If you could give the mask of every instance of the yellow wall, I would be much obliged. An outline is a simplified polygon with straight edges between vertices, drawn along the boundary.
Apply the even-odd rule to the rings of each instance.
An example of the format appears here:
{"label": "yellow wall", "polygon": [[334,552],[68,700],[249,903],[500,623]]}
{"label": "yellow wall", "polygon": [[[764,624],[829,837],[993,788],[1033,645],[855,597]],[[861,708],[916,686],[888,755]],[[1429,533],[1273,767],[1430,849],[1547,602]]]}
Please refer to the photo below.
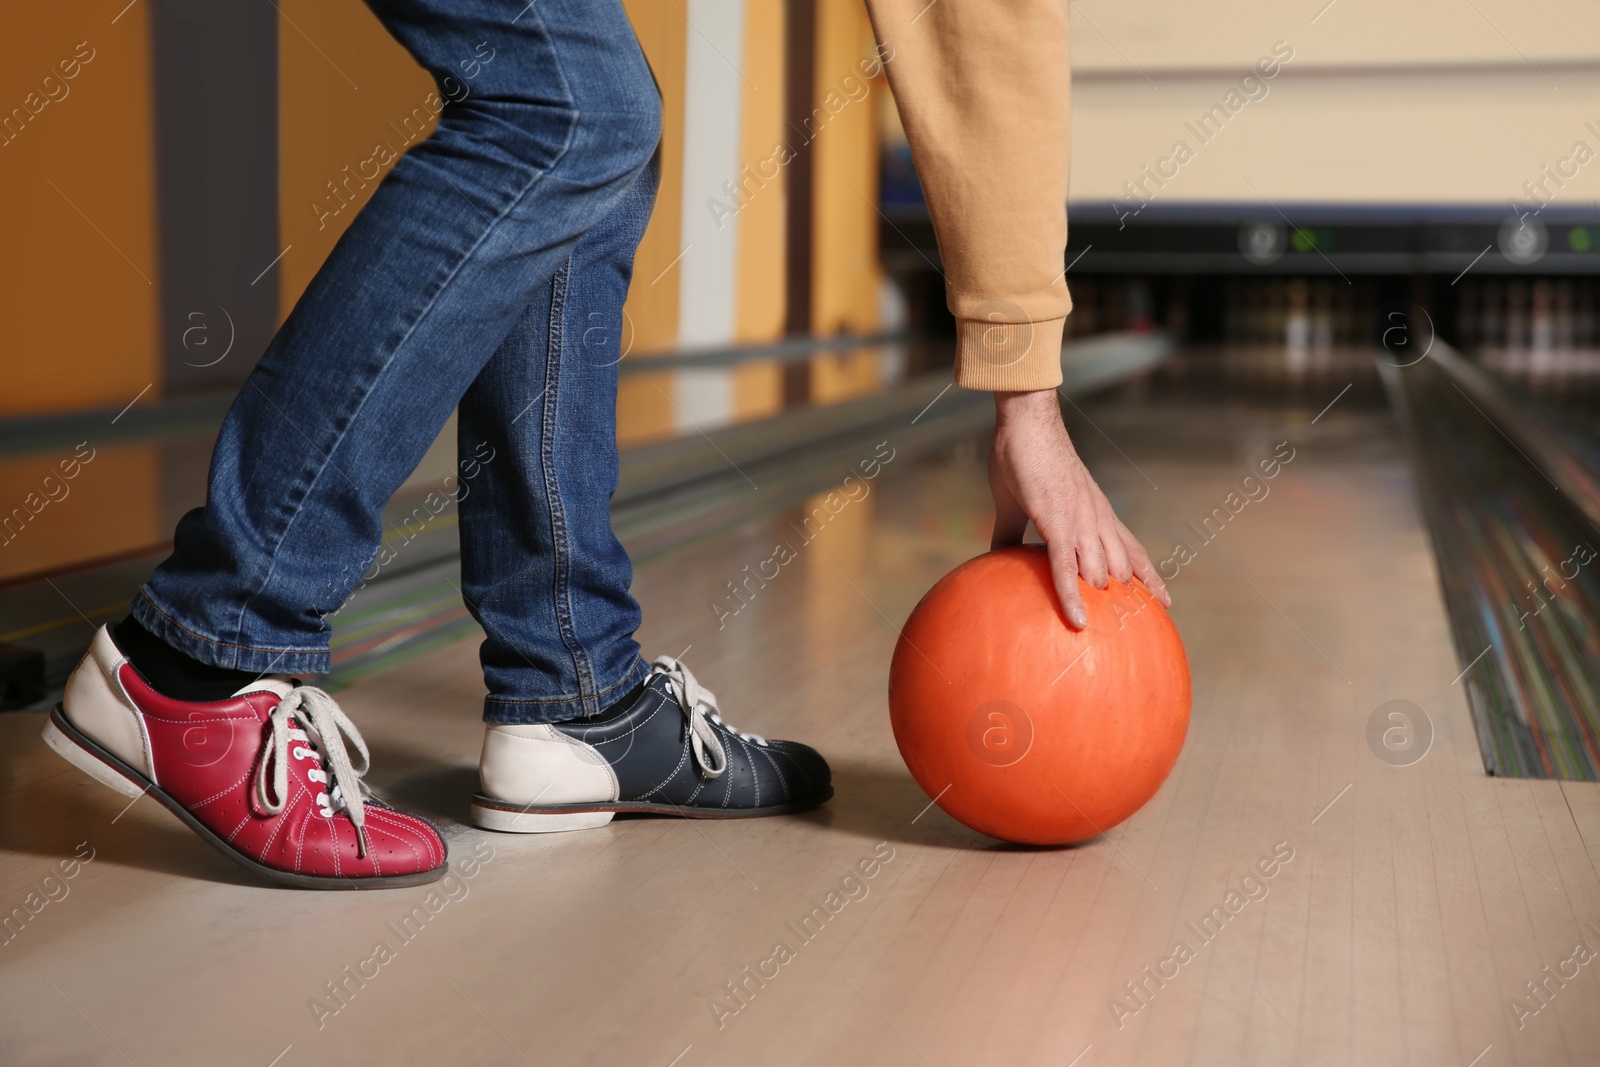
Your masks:
{"label": "yellow wall", "polygon": [[[663,96],[662,175],[652,219],[635,257],[634,278],[625,308],[625,345],[628,359],[648,358],[672,349],[677,343],[679,295],[677,261],[681,251],[682,160],[684,125],[686,19],[678,4],[663,4],[656,0],[623,0]],[[675,416],[669,401],[672,386],[664,375],[649,374],[622,379],[618,392],[618,438],[623,444],[672,434]]]}
{"label": "yellow wall", "polygon": [[[146,401],[159,397],[158,293],[147,6],[133,7],[113,23],[122,4],[7,4],[0,33],[0,121],[19,108],[29,117],[1,128],[0,159],[0,233],[4,234],[0,266],[0,416],[84,408],[121,408],[151,384]],[[61,62],[79,62],[75,78],[62,78]]]}
{"label": "yellow wall", "polygon": [[[787,180],[782,172],[755,196],[750,198],[738,215],[736,341],[746,344],[772,341],[784,335]],[[783,77],[785,3],[781,0],[745,0],[745,44],[741,67],[748,72],[761,72],[756,84],[745,84],[741,113],[740,166],[754,169],[770,157],[778,143],[785,142]],[[782,365],[763,361],[734,370],[734,407],[738,419],[758,418],[781,410],[783,399]]]}
{"label": "yellow wall", "polygon": [[[787,194],[783,171],[738,211],[738,303],[736,321],[736,339],[745,343],[768,341],[783,336],[785,313],[785,217]],[[757,83],[746,83],[741,109],[740,164],[754,171],[786,139],[784,127],[784,0],[746,0],[743,70],[761,73]]]}
{"label": "yellow wall", "polygon": [[[0,346],[0,415],[122,405],[149,386],[146,402],[161,395],[148,4],[25,6],[9,14],[0,45],[0,108],[23,107],[42,79],[83,40],[94,56],[67,85],[67,98],[46,105],[11,144],[0,146],[0,211],[9,253],[0,260]],[[392,162],[384,160],[375,179],[359,173],[383,149],[400,153],[432,129],[435,86],[359,0],[280,0],[279,244],[288,248],[279,265],[280,315],[286,315]],[[814,315],[819,333],[872,329],[877,315],[876,217],[868,197],[876,196],[876,107],[854,101],[830,119],[815,143]],[[685,73],[687,26],[682,5],[624,0],[664,95],[663,174],[655,215],[637,257],[622,339],[631,359],[662,358],[678,345]],[[785,178],[782,174],[738,214],[735,339],[755,344],[782,337],[785,313]],[[746,0],[743,66],[763,76],[745,82],[739,130],[741,162],[754,165],[795,134],[784,127],[784,0]],[[820,0],[816,80],[819,108],[872,49],[865,16],[857,0]],[[618,408],[622,438],[630,441],[675,432],[669,378],[652,375],[624,380]],[[782,404],[781,369],[774,363],[734,370],[734,411],[741,420],[773,412]],[[817,363],[818,396],[824,399],[866,387],[868,363],[830,358]]]}
{"label": "yellow wall", "polygon": [[[325,184],[372,155],[378,141],[399,148],[394,128],[433,91],[429,79],[356,0],[285,0],[284,13],[301,27],[315,26],[326,58],[289,26],[282,35],[283,243],[294,246],[283,262],[283,309],[286,314],[370,190],[352,190],[352,204],[321,224],[311,203],[338,206]],[[828,119],[814,145],[816,233],[814,237],[814,317],[819,333],[872,330],[878,322],[877,214],[867,198],[877,196],[877,106],[855,100]],[[662,93],[661,183],[653,217],[636,256],[621,341],[630,361],[669,357],[677,347],[682,221],[686,38],[691,31],[682,6],[650,0],[623,0]],[[736,340],[749,344],[781,338],[784,328],[784,176],[780,176],[739,211]],[[746,0],[743,67],[763,76],[746,80],[741,109],[741,162],[755,166],[781,141],[795,141],[784,125],[784,3],[780,0]],[[869,23],[859,0],[823,0],[818,11],[817,106],[827,111],[827,99],[873,50]],[[626,445],[676,434],[671,373],[624,377],[618,394],[618,439]],[[871,389],[877,384],[877,359],[870,357],[822,357],[814,363],[814,395],[824,403]],[[774,362],[734,370],[734,410],[738,419],[762,418],[782,407],[782,370]],[[869,93],[888,91],[880,77]]]}
{"label": "yellow wall", "polygon": [[[431,131],[436,121],[428,102],[437,99],[433,82],[359,0],[277,0],[282,15],[279,38],[280,102],[280,224],[282,245],[292,246],[281,262],[281,316],[285,318],[358,210],[377,187],[376,179],[361,186],[361,171],[373,172],[380,144],[400,153]],[[329,191],[328,182],[334,182],[341,196]],[[381,165],[380,180],[393,165]]]}
{"label": "yellow wall", "polygon": [[[863,5],[856,0],[819,0],[815,81],[818,112],[829,116],[814,141],[813,331],[821,335],[873,331],[878,325],[881,272],[877,255],[879,142],[878,111],[872,96],[887,91],[886,78],[864,79],[861,64],[875,55],[875,45]],[[879,383],[879,364],[874,354],[817,357],[812,364],[812,398],[823,403],[873,390]]]}
{"label": "yellow wall", "polygon": [[70,564],[160,544],[171,536],[159,514],[162,496],[157,445],[138,444],[109,447],[88,443],[80,448],[65,446],[46,454],[0,460],[0,580],[54,570]]}
{"label": "yellow wall", "polygon": [[[148,4],[116,2],[25,6],[7,14],[0,40],[0,121],[12,106],[38,109],[0,150],[0,324],[0,415],[123,406],[144,391],[144,403],[160,398],[159,275]],[[375,177],[351,177],[382,146],[398,154],[432,130],[434,85],[359,0],[279,0],[279,133],[280,316],[286,315],[392,162]],[[625,0],[664,96],[663,175],[655,213],[637,257],[623,340],[630,361],[658,359],[662,373],[624,379],[619,400],[619,438],[626,443],[676,434],[671,353],[678,347],[682,226],[687,24],[682,4]],[[832,114],[812,148],[815,179],[814,310],[818,331],[871,330],[877,322],[876,214],[866,197],[877,195],[876,101],[869,99]],[[70,496],[27,515],[17,535],[0,538],[0,578],[54,568],[73,561],[159,544],[170,535],[161,514],[163,463],[159,449],[150,445],[100,446],[95,458],[69,486]],[[785,326],[786,178],[782,173],[740,209],[737,229],[734,339],[746,345],[779,339]],[[784,123],[784,0],[746,0],[742,67],[759,75],[745,80],[738,130],[740,163],[754,165],[797,136]],[[816,78],[819,108],[872,47],[858,0],[820,0]],[[783,403],[783,368],[771,361],[733,369],[733,417],[744,420],[776,413]],[[0,460],[0,506],[38,502],[49,470],[73,450]],[[823,402],[875,386],[875,360],[828,357],[815,360],[815,397]],[[80,42],[87,42],[64,98],[41,106],[44,79]]]}

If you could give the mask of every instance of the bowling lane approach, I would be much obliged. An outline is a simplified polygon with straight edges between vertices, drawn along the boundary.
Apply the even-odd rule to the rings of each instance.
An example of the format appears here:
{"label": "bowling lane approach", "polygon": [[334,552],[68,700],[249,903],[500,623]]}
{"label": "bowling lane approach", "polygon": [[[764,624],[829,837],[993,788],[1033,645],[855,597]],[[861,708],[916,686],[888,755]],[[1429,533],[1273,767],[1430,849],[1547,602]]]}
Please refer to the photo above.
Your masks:
{"label": "bowling lane approach", "polygon": [[[909,777],[891,737],[884,690],[899,625],[932,582],[986,547],[990,521],[980,433],[923,456],[895,450],[910,423],[884,425],[859,458],[877,460],[874,476],[826,487],[803,504],[657,553],[638,569],[649,654],[689,654],[731,721],[748,730],[812,740],[835,765],[836,801],[806,816],[743,824],[623,818],[594,833],[521,837],[474,833],[464,825],[481,735],[476,641],[460,640],[344,689],[339,696],[372,742],[377,788],[444,825],[459,872],[449,891],[355,894],[308,910],[295,895],[250,883],[151,803],[127,802],[84,780],[36,744],[36,715],[0,718],[12,763],[3,796],[9,877],[77,848],[88,859],[6,947],[0,994],[20,1022],[3,1037],[6,1062],[117,1062],[107,1044],[138,1050],[141,1064],[199,1041],[216,1063],[335,1059],[353,1063],[930,1064],[1468,1064],[1492,1045],[1496,1063],[1561,1064],[1600,1038],[1600,1013],[1509,1011],[1504,991],[1541,977],[1530,949],[1600,909],[1600,884],[1584,849],[1600,846],[1600,800],[1585,783],[1485,778],[1401,437],[1378,396],[1357,390],[1332,406],[1337,381],[1294,402],[1139,398],[1127,389],[1068,406],[1075,439],[1116,507],[1167,575],[1193,674],[1193,725],[1175,771],[1149,805],[1106,835],[1060,850],[1002,846],[951,821]],[[1592,974],[1553,995],[1593,997]],[[73,974],[70,1003],[47,980]],[[139,974],[104,962],[142,960]]]}

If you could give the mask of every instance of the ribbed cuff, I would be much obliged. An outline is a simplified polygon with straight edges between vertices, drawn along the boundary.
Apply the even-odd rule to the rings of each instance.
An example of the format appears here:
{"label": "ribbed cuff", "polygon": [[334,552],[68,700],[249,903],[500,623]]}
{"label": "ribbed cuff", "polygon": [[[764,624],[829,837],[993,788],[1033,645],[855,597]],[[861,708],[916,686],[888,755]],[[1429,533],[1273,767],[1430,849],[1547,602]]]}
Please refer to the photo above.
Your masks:
{"label": "ribbed cuff", "polygon": [[1062,383],[1061,356],[1065,317],[1033,322],[999,322],[977,319],[958,320],[955,382],[962,388],[991,391],[1033,391],[1056,388]]}

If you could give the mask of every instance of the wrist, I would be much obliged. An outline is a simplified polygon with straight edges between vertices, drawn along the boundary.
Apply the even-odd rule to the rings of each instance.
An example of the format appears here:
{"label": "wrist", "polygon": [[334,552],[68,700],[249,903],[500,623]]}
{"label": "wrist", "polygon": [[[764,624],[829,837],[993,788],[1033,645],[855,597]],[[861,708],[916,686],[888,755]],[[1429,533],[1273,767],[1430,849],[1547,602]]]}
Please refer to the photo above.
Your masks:
{"label": "wrist", "polygon": [[1054,389],[1016,392],[999,390],[994,393],[997,425],[1012,423],[1036,423],[1040,421],[1061,424],[1061,414],[1059,400]]}

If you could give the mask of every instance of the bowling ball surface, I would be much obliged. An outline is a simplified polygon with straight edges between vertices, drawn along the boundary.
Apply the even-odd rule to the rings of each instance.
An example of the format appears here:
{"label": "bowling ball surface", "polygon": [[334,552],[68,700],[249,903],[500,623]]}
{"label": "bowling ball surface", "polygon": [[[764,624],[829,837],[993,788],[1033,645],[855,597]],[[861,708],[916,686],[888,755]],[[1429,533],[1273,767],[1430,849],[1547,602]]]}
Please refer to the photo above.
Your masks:
{"label": "bowling ball surface", "polygon": [[1026,545],[987,553],[958,567],[928,591],[909,617],[891,662],[889,698],[893,734],[912,776],[943,810],[970,828],[1012,843],[1062,845],[1099,835],[1129,817],[1153,797],[1176,762],[1188,729],[1191,681],[1183,645],[1166,610],[1136,578],[1127,585],[1112,580],[1104,591],[1080,582],[1090,624],[1080,633],[1068,628],[1056,597],[1044,546]]}

